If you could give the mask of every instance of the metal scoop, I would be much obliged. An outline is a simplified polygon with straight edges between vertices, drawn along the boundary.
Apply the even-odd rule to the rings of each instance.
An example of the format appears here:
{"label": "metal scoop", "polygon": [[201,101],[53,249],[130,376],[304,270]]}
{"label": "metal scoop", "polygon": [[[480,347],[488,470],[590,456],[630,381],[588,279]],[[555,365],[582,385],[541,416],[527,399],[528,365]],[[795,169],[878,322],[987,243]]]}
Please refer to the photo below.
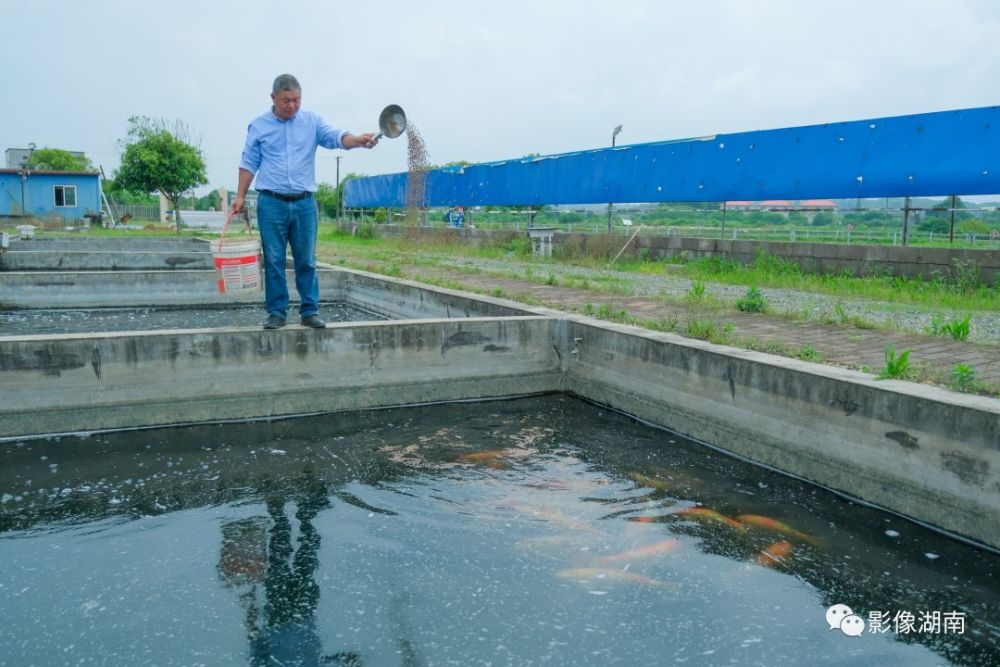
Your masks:
{"label": "metal scoop", "polygon": [[384,108],[380,115],[379,120],[380,133],[375,138],[376,141],[384,136],[390,138],[397,138],[405,131],[407,124],[405,113],[399,105],[391,104]]}

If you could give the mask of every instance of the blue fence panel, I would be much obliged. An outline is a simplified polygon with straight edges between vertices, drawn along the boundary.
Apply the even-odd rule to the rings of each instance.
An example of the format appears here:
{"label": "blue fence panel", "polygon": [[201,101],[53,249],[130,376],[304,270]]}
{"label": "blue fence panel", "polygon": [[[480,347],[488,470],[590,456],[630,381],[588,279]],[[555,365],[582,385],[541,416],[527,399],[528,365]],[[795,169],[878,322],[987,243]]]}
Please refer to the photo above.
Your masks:
{"label": "blue fence panel", "polygon": [[[426,174],[425,203],[429,206],[580,204],[619,202],[702,201],[878,197],[1000,194],[1000,106],[729,134],[641,144],[432,170]],[[345,184],[345,205],[352,208],[404,207],[407,175],[402,173],[351,180]]]}

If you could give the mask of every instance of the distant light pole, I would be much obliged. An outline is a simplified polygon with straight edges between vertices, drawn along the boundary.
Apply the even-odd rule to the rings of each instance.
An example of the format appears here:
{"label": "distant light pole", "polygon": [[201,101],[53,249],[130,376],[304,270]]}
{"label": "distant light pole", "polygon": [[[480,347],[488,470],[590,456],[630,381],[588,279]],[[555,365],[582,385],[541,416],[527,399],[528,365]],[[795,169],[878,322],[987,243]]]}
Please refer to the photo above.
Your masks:
{"label": "distant light pole", "polygon": [[341,205],[342,201],[342,194],[340,190],[340,161],[342,156],[338,155],[335,157],[336,161],[336,179],[337,197],[336,218],[338,223],[342,216],[342,209]]}
{"label": "distant light pole", "polygon": [[[609,234],[612,232],[612,210],[613,204],[609,201],[608,208],[608,225],[607,230]],[[612,148],[614,148],[616,143],[616,138],[618,134],[622,131],[622,125],[620,124],[613,129],[612,138]]]}

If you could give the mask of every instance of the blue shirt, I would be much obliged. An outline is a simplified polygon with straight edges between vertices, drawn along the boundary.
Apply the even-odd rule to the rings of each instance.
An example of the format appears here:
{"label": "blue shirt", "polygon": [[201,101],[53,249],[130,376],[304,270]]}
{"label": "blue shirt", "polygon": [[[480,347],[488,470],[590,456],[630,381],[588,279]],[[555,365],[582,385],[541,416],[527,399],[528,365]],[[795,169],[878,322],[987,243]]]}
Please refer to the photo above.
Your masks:
{"label": "blue shirt", "polygon": [[315,155],[318,145],[329,149],[344,148],[342,141],[347,131],[332,127],[317,114],[300,109],[292,119],[282,120],[269,111],[252,120],[249,124],[246,143],[241,156],[240,168],[256,175],[256,189],[288,194],[300,193],[304,191],[315,192],[317,188],[315,177]]}

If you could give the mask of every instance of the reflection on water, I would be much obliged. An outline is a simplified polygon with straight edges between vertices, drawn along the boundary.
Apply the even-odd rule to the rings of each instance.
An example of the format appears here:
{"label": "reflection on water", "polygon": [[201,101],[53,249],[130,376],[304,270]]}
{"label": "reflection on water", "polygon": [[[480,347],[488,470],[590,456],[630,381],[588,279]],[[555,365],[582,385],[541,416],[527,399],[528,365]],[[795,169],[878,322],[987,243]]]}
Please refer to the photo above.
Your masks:
{"label": "reflection on water", "polygon": [[[848,503],[814,487],[750,466],[574,399],[555,396],[515,401],[352,413],[252,424],[203,426],[3,444],[0,454],[0,585],[5,621],[0,627],[0,664],[317,665],[557,664],[988,665],[1000,660],[998,556],[954,542],[890,515]],[[854,638],[828,624],[827,609],[846,604],[866,627]]]}
{"label": "reflection on water", "polygon": [[[263,304],[235,305],[216,304],[208,308],[203,306],[179,307],[56,309],[0,311],[0,336],[125,331],[143,331],[167,329],[210,328],[245,326],[259,326],[265,317]],[[343,302],[330,302],[321,304],[321,316],[329,322],[348,322],[382,320],[386,318],[360,307]],[[289,322],[298,322],[293,308]]]}

